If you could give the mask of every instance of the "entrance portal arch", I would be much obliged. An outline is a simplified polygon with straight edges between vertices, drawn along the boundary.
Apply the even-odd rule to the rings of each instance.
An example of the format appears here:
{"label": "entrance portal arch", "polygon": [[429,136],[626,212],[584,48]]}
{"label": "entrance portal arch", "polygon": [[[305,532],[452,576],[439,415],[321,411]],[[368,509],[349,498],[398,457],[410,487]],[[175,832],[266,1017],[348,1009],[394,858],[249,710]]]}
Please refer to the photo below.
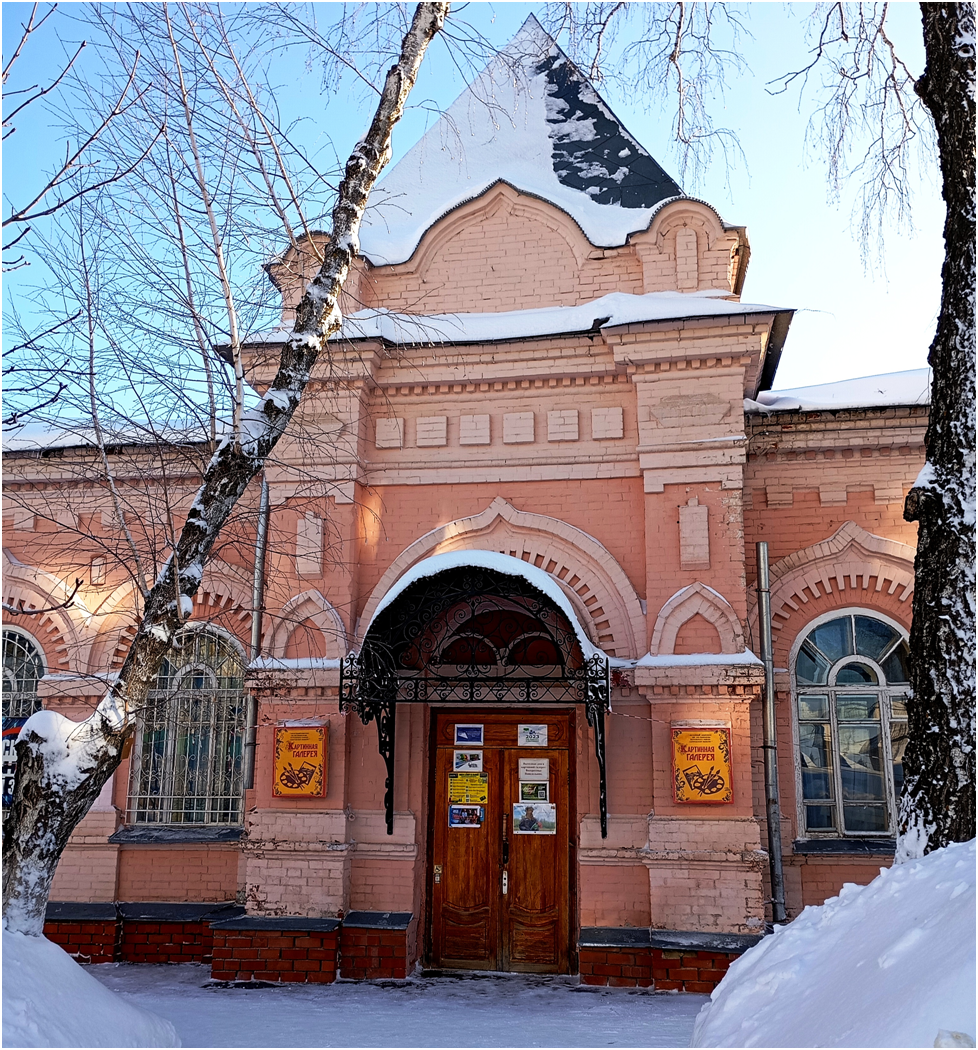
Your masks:
{"label": "entrance portal arch", "polygon": [[376,606],[359,650],[340,661],[340,708],[355,711],[363,723],[377,721],[380,752],[386,764],[385,803],[387,834],[393,834],[394,741],[397,703],[482,704],[582,704],[594,735],[600,782],[600,812],[603,837],[607,832],[604,716],[610,701],[609,657],[589,640],[563,591],[547,573],[520,560],[493,552],[467,550],[438,555],[417,563],[400,578]]}

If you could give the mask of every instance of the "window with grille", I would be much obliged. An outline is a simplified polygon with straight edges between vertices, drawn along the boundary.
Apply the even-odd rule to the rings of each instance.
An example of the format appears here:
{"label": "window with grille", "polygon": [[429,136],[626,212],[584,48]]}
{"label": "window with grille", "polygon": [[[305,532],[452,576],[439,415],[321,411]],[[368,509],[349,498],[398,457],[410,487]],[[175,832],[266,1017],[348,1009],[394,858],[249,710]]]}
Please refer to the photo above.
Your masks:
{"label": "window with grille", "polygon": [[220,825],[241,822],[242,758],[245,718],[242,657],[235,644],[209,631],[182,631],[160,671],[156,687],[149,694],[145,711],[141,717],[133,753],[128,820],[137,824]]}
{"label": "window with grille", "polygon": [[889,623],[868,614],[854,611],[826,618],[809,630],[797,653],[794,664],[799,752],[799,772],[804,826],[808,834],[844,836],[895,835],[897,826],[897,805],[903,781],[903,757],[907,741],[908,647],[904,634]]}
{"label": "window with grille", "polygon": [[2,629],[3,664],[2,709],[3,718],[25,719],[42,707],[38,698],[38,682],[45,672],[43,658],[37,645],[26,636],[12,629]]}

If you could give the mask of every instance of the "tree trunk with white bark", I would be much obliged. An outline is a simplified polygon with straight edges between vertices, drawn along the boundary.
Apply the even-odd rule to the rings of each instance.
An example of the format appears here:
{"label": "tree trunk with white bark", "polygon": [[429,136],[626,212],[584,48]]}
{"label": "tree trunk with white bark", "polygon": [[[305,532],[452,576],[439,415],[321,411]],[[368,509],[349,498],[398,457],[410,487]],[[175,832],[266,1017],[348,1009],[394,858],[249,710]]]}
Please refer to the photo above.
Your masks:
{"label": "tree trunk with white bark", "polygon": [[116,682],[88,720],[76,724],[52,712],[39,712],[25,725],[17,745],[18,763],[13,803],[4,820],[3,865],[3,912],[6,929],[37,936],[42,933],[47,901],[56,865],[70,835],[119,764],[126,739],[134,732],[135,716],[143,705],[199,586],[207,558],[230,513],[283,434],[298,405],[312,371],[329,338],[340,327],[339,294],[358,249],[358,232],[370,191],[391,155],[391,132],[401,116],[428,45],[444,24],[449,3],[420,3],[404,38],[398,62],[389,70],[371,127],[350,156],[333,213],[333,229],[324,261],[300,302],[294,328],[282,351],[278,371],[259,407],[244,414],[240,429],[220,445],[211,459],[174,551],[146,599],[143,616]]}

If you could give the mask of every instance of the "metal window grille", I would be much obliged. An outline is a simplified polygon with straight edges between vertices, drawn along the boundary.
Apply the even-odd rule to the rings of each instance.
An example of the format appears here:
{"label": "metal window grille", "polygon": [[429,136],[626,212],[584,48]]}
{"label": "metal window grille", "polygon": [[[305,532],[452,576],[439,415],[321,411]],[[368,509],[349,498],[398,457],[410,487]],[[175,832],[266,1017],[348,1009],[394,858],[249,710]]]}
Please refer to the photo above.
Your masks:
{"label": "metal window grille", "polygon": [[907,742],[908,644],[900,632],[880,619],[854,612],[822,621],[809,631],[795,659],[796,703],[799,751],[799,775],[806,833],[866,837],[896,834],[898,802],[903,780],[903,756]]}
{"label": "metal window grille", "polygon": [[150,692],[137,732],[133,755],[128,815],[130,823],[198,825],[233,824],[241,822],[242,757],[246,710],[241,656],[230,642],[205,631],[184,631],[161,668],[156,688]]}
{"label": "metal window grille", "polygon": [[2,710],[3,718],[23,719],[28,717],[41,707],[37,692],[38,682],[44,673],[44,663],[39,649],[27,638],[14,630],[4,629],[2,633],[3,663]]}

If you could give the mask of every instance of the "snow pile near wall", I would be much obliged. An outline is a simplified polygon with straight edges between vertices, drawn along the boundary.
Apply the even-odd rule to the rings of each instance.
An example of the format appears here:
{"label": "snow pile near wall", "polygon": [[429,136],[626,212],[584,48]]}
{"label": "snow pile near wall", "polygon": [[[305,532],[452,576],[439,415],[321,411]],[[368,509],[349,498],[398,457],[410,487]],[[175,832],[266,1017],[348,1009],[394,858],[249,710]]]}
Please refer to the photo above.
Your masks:
{"label": "snow pile near wall", "polygon": [[842,410],[852,408],[924,405],[930,404],[930,368],[924,368],[864,377],[835,382],[781,390],[762,391],[755,400],[745,399],[745,411],[749,413],[766,413],[784,411]]}
{"label": "snow pile near wall", "polygon": [[735,962],[698,1017],[691,1045],[698,1047],[894,1047],[974,1046],[976,1007],[975,920],[975,840],[941,849],[923,858],[888,869],[867,886],[845,885],[840,895],[817,907],[807,907],[795,921],[764,939]]}
{"label": "snow pile near wall", "polygon": [[2,938],[3,951],[2,1034],[4,1046],[36,1047],[177,1047],[181,1045],[170,1022],[130,1004],[96,980],[56,945],[42,937],[32,937],[4,930]]}

